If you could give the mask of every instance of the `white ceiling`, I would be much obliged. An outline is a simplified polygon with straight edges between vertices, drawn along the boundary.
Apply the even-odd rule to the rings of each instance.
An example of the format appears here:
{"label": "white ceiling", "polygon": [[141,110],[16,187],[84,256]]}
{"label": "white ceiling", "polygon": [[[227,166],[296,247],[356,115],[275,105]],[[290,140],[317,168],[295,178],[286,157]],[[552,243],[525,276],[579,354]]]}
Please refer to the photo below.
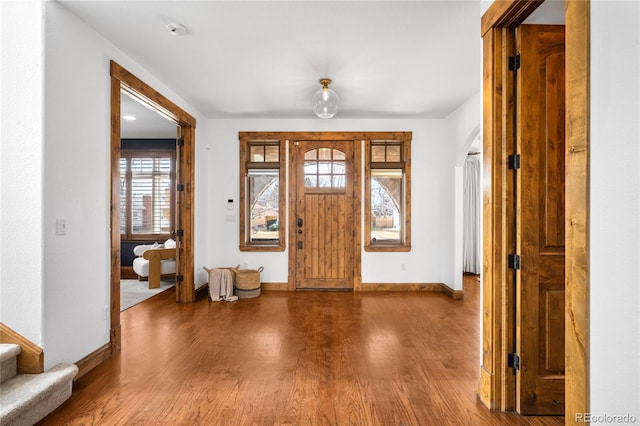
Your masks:
{"label": "white ceiling", "polygon": [[[57,0],[147,69],[208,118],[313,118],[310,101],[314,92],[320,88],[319,79],[325,77],[333,79],[332,89],[339,93],[342,103],[336,118],[441,118],[449,114],[480,89],[480,5],[479,1],[259,1],[133,1]],[[189,30],[184,36],[173,36],[164,28],[169,22],[184,25]]]}
{"label": "white ceiling", "polygon": [[177,138],[177,124],[136,100],[123,91],[121,93],[121,117],[128,115],[135,117],[136,121],[129,121],[121,118],[121,138],[142,139],[152,139]]}

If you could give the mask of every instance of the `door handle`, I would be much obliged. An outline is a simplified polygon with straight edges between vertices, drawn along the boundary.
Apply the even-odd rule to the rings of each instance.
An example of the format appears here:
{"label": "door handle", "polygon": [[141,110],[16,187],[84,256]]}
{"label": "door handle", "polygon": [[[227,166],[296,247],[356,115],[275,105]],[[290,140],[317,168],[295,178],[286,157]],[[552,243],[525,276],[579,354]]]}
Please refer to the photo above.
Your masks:
{"label": "door handle", "polygon": [[300,251],[303,247],[303,243],[302,241],[298,241],[297,243],[297,247]]}

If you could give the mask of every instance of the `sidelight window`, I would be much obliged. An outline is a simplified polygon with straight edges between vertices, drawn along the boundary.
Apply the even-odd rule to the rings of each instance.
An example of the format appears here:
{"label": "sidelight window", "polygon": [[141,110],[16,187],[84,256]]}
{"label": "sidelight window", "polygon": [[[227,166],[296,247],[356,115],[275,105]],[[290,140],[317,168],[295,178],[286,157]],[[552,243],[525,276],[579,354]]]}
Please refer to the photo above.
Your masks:
{"label": "sidelight window", "polygon": [[377,141],[365,141],[365,237],[365,251],[410,251],[410,240],[410,140],[390,141]]}
{"label": "sidelight window", "polygon": [[278,140],[266,141],[245,140],[240,139],[241,175],[240,216],[240,249],[244,251],[260,250],[265,251],[284,251],[284,235],[285,189],[282,185],[284,181],[284,168],[282,164],[284,155],[282,143]]}

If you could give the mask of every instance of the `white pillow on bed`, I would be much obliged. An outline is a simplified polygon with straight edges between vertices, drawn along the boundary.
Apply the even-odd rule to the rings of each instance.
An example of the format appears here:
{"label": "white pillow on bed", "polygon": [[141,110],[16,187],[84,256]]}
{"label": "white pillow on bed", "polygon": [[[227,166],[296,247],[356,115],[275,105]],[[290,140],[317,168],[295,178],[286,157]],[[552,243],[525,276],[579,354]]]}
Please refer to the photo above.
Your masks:
{"label": "white pillow on bed", "polygon": [[170,249],[172,248],[176,248],[176,242],[172,239],[167,239],[164,244],[164,248]]}

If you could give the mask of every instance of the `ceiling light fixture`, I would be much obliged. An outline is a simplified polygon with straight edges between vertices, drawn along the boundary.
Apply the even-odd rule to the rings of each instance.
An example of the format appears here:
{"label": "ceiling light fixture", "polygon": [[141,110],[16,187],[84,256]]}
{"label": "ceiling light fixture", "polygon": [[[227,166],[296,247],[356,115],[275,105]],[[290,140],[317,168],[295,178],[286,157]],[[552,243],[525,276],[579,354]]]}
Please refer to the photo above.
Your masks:
{"label": "ceiling light fixture", "polygon": [[186,33],[187,31],[186,27],[183,26],[179,24],[171,23],[165,27],[170,34],[176,36],[182,35]]}
{"label": "ceiling light fixture", "polygon": [[136,119],[136,117],[132,115],[126,115],[122,116],[122,119],[129,121],[135,121]]}
{"label": "ceiling light fixture", "polygon": [[337,93],[333,90],[328,88],[332,81],[326,77],[320,80],[322,87],[315,93],[312,99],[313,112],[320,118],[331,118],[337,113],[340,99]]}

